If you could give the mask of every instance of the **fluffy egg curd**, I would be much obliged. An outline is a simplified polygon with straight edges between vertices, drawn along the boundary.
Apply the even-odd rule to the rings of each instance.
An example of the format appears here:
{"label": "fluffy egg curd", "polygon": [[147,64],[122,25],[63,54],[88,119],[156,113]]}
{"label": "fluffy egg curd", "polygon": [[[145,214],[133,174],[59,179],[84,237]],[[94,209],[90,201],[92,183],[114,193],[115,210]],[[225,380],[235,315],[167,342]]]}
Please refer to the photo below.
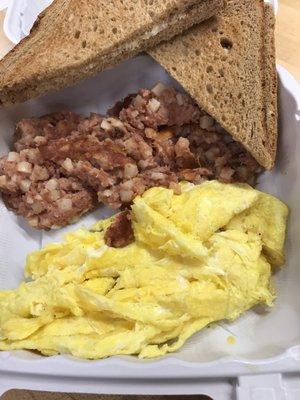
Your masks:
{"label": "fluffy egg curd", "polygon": [[0,292],[0,350],[25,349],[39,350],[44,355],[64,354],[69,353],[80,358],[97,359],[114,355],[137,355],[141,358],[157,357],[178,350],[191,335],[213,322],[225,319],[232,321],[255,305],[261,303],[271,306],[276,296],[270,280],[273,266],[281,266],[284,262],[284,241],[288,208],[282,202],[247,185],[222,184],[216,181],[209,181],[196,186],[185,183],[181,185],[182,193],[176,196],[171,189],[153,187],[134,200],[132,207],[132,222],[135,241],[121,249],[105,245],[104,235],[115,217],[98,222],[92,229],[81,228],[66,235],[62,243],[53,243],[27,256],[26,275],[31,281],[22,283],[17,289]]}

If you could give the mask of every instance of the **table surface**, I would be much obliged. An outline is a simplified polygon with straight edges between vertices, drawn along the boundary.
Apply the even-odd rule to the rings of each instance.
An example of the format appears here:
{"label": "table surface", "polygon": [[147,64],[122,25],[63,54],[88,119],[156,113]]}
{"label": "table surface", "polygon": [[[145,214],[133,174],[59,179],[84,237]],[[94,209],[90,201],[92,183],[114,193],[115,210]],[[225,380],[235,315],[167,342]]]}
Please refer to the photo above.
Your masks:
{"label": "table surface", "polygon": [[[300,0],[280,0],[279,11],[277,17],[275,38],[276,36],[276,52],[277,62],[289,70],[295,77],[300,82]],[[109,398],[107,396],[93,395],[82,395],[59,393],[51,393],[47,394],[43,393],[26,391],[11,391],[3,396],[2,400],[88,400],[104,400]],[[3,34],[2,25],[4,14],[0,11],[0,58],[9,51],[12,45]],[[110,400],[120,400],[121,396],[110,396]],[[201,397],[197,396],[197,400],[201,400]],[[208,398],[204,395],[203,400]],[[162,400],[165,397],[160,396]]]}

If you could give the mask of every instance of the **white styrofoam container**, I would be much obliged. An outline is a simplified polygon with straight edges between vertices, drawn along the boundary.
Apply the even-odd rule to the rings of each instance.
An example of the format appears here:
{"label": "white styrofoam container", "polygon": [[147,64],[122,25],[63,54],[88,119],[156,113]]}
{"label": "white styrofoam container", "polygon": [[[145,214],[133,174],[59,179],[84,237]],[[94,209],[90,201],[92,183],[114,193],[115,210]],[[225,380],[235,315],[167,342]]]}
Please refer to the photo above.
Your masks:
{"label": "white styrofoam container", "polygon": [[[299,85],[283,67],[278,67],[280,94],[280,129],[279,152],[276,168],[271,172],[265,173],[260,180],[260,188],[279,197],[289,205],[291,210],[286,248],[287,256],[286,266],[275,274],[278,294],[278,300],[270,313],[261,316],[257,309],[250,311],[232,324],[222,323],[211,329],[206,329],[191,338],[182,350],[157,360],[142,361],[132,357],[113,357],[105,360],[93,361],[78,360],[70,356],[43,357],[26,351],[0,352],[0,394],[8,389],[15,388],[102,393],[206,393],[221,400],[231,398],[233,388],[231,378],[238,378],[235,382],[238,399],[244,400],[257,399],[286,399],[293,400],[300,399],[300,387],[298,379],[300,375],[300,265],[300,157],[300,90]],[[24,117],[40,115],[67,106],[78,113],[103,112],[117,100],[141,87],[150,87],[158,80],[178,86],[163,69],[148,56],[139,56],[78,85],[10,108],[0,110],[0,154],[6,153],[10,145],[15,122]],[[42,234],[28,228],[24,222],[6,210],[0,201],[0,289],[16,287],[23,278],[23,270],[26,253],[39,247],[47,242],[60,239],[64,231],[74,229],[74,225],[59,231]],[[87,224],[109,214],[109,210],[104,207],[80,221],[77,225]],[[15,4],[23,4],[21,20],[32,14],[26,11],[26,1],[14,0]],[[229,345],[226,340],[230,334],[236,337],[236,345]],[[8,21],[16,21],[16,8],[14,17],[8,15]],[[31,26],[29,22],[17,26]]]}

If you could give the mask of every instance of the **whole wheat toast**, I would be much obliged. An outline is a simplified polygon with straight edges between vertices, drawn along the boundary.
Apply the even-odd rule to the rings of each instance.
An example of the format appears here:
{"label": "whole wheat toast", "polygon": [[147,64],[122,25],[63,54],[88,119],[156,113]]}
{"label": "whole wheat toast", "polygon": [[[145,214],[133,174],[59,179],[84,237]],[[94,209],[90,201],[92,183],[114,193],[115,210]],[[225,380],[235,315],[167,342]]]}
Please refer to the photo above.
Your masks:
{"label": "whole wheat toast", "polygon": [[259,163],[266,169],[271,169],[274,165],[277,143],[277,79],[275,61],[274,32],[274,17],[272,8],[261,0],[228,0],[226,9],[214,17],[192,28],[181,35],[166,43],[161,43],[149,53],[187,90],[200,106],[222,125],[236,140],[242,143]]}
{"label": "whole wheat toast", "polygon": [[71,85],[75,82],[96,74],[109,67],[157,44],[163,40],[167,40],[198,22],[210,17],[223,6],[224,0],[127,0],[55,0],[39,17],[32,30],[31,34],[20,42],[0,63],[0,104],[7,104],[21,102],[49,91]]}

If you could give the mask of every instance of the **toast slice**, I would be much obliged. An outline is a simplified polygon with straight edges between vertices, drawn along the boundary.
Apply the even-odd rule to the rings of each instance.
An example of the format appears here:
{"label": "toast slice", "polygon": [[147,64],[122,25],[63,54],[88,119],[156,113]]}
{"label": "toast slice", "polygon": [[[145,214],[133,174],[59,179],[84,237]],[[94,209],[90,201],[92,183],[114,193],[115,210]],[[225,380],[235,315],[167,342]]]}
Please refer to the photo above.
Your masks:
{"label": "toast slice", "polygon": [[137,54],[142,51],[154,46],[163,40],[167,40],[198,22],[211,17],[223,6],[224,0],[170,0],[162,1],[140,0],[116,0],[112,1],[102,0],[55,0],[38,18],[29,36],[21,41],[0,63],[0,104],[7,104],[21,102],[51,90],[68,86],[89,76],[95,75],[103,70]]}
{"label": "toast slice", "polygon": [[150,51],[151,55],[186,89],[199,105],[224,127],[237,141],[241,142],[257,161],[266,169],[270,169],[274,166],[277,143],[277,79],[275,61],[274,34],[274,16],[272,8],[261,0],[228,0],[226,9],[211,19],[194,27],[167,43],[163,43]]}

